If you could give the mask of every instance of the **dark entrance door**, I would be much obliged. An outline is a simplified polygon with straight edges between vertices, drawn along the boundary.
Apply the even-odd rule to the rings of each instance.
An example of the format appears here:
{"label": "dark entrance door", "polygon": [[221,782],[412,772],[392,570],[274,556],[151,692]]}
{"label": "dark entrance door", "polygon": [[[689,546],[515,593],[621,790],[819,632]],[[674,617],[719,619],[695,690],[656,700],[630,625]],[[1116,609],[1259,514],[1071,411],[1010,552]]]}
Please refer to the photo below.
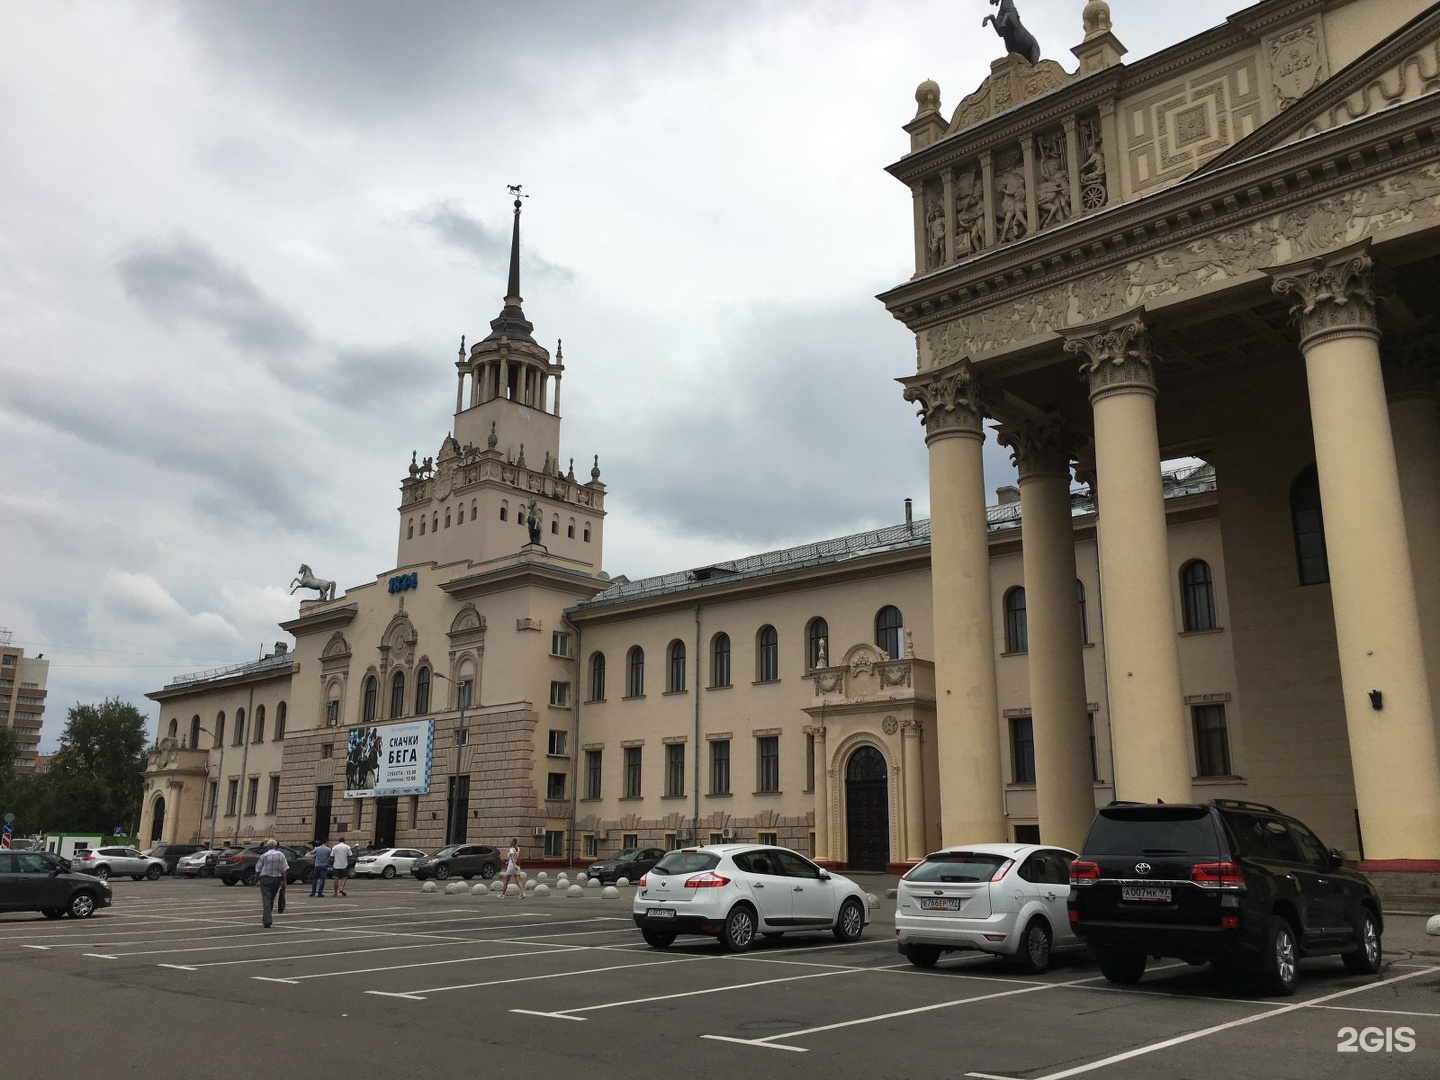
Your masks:
{"label": "dark entrance door", "polygon": [[325,785],[317,788],[314,822],[314,838],[317,843],[328,840],[330,835],[332,811],[333,785]]}
{"label": "dark entrance door", "polygon": [[461,844],[467,841],[467,821],[469,814],[470,776],[452,776],[449,780],[449,789],[447,803],[447,844]]}
{"label": "dark entrance door", "polygon": [[377,798],[377,816],[373,844],[378,847],[395,847],[398,806],[398,798],[392,796]]}
{"label": "dark entrance door", "polygon": [[872,746],[862,746],[850,756],[846,769],[846,788],[847,868],[855,870],[884,871],[889,859],[888,790],[886,762],[882,754]]}
{"label": "dark entrance door", "polygon": [[155,800],[151,834],[150,839],[152,843],[161,841],[163,832],[165,811],[165,799],[160,797]]}

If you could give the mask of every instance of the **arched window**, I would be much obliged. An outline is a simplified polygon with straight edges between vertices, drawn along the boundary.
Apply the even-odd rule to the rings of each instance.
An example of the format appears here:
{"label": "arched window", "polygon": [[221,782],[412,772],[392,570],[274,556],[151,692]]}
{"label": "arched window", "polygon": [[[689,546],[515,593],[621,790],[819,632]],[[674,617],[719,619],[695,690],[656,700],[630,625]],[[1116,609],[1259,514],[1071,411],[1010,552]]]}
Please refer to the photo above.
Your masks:
{"label": "arched window", "polygon": [[252,741],[257,744],[264,743],[265,717],[265,705],[256,706],[256,708],[252,725],[253,730],[252,735]]}
{"label": "arched window", "polygon": [[1078,612],[1080,624],[1080,639],[1082,644],[1089,644],[1087,605],[1086,591],[1083,581],[1076,579],[1076,585]]}
{"label": "arched window", "polygon": [[1213,578],[1210,566],[1204,560],[1192,560],[1182,567],[1180,576],[1184,630],[1188,632],[1215,629],[1218,624],[1213,587]]}
{"label": "arched window", "polygon": [[1302,471],[1292,483],[1290,491],[1290,506],[1299,580],[1302,586],[1329,582],[1328,559],[1324,535],[1323,514],[1316,466],[1312,464]]}
{"label": "arched window", "polygon": [[214,742],[214,747],[220,747],[223,743],[225,732],[226,717],[224,711],[219,711],[217,715],[213,734]]}
{"label": "arched window", "polygon": [[405,691],[405,677],[403,671],[396,670],[392,675],[390,699],[390,707],[388,715],[391,718],[402,716],[403,712]]}
{"label": "arched window", "polygon": [[686,688],[686,651],[684,643],[679,640],[674,640],[668,648],[668,674],[667,691],[672,692],[683,692]]}
{"label": "arched window", "polygon": [[828,666],[828,622],[822,617],[816,616],[810,620],[807,629],[806,669],[811,670],[821,666]]}
{"label": "arched window", "polygon": [[286,734],[287,704],[283,701],[277,704],[276,719],[273,740],[280,741],[284,739]]}
{"label": "arched window", "polygon": [[471,522],[477,520],[478,510],[478,501],[472,500],[470,518]]}
{"label": "arched window", "polygon": [[439,527],[439,516],[438,511],[432,515],[431,530],[434,531],[438,531]]}
{"label": "arched window", "polygon": [[903,616],[897,607],[887,605],[879,610],[875,618],[875,644],[892,659],[898,659],[901,655]]}
{"label": "arched window", "polygon": [[376,676],[372,674],[365,677],[362,702],[362,719],[366,724],[375,722],[377,712],[378,680]]}
{"label": "arched window", "polygon": [[245,734],[246,728],[245,724],[246,716],[244,708],[236,710],[236,715],[235,726],[233,734],[233,745],[239,746],[243,744],[245,740]]}
{"label": "arched window", "polygon": [[178,718],[173,718],[173,716],[168,726],[168,737],[174,739],[178,737]]}
{"label": "arched window", "polygon": [[451,526],[451,517],[452,519],[451,509],[447,507],[445,515],[444,524],[447,529]]}
{"label": "arched window", "polygon": [[553,535],[558,535],[559,527],[558,519],[552,519],[550,526],[550,533]]}
{"label": "arched window", "polygon": [[592,655],[590,666],[590,701],[605,701],[605,675],[606,661],[603,653],[597,652]]}
{"label": "arched window", "polygon": [[415,711],[416,715],[424,715],[430,711],[431,674],[429,667],[423,666],[418,670],[416,680]]}
{"label": "arched window", "polygon": [[712,640],[712,650],[711,687],[729,687],[731,683],[731,644],[728,634],[718,633]]}
{"label": "arched window", "polygon": [[508,509],[506,506],[502,505],[499,512],[499,518],[502,522],[508,520]]}
{"label": "arched window", "polygon": [[420,533],[422,536],[426,534],[427,528],[427,520],[422,516],[420,520]]}
{"label": "arched window", "polygon": [[628,668],[627,697],[639,697],[644,695],[644,650],[638,646],[634,646],[628,651]]}
{"label": "arched window", "polygon": [[567,525],[567,538],[573,539],[575,536],[575,524],[572,519]]}
{"label": "arched window", "polygon": [[407,539],[414,537],[414,518],[408,520],[407,533]]}
{"label": "arched window", "polygon": [[583,542],[589,543],[591,539],[591,530],[588,524],[584,527],[583,534]]}
{"label": "arched window", "polygon": [[1025,588],[1015,586],[1004,594],[1005,633],[1005,652],[1010,653],[1021,653],[1028,652],[1028,631],[1026,613]]}
{"label": "arched window", "polygon": [[757,653],[756,682],[778,681],[778,634],[773,626],[767,625],[762,627],[757,636]]}
{"label": "arched window", "polygon": [[198,748],[201,731],[201,717],[197,714],[192,717],[190,728],[190,733],[189,746],[192,748]]}

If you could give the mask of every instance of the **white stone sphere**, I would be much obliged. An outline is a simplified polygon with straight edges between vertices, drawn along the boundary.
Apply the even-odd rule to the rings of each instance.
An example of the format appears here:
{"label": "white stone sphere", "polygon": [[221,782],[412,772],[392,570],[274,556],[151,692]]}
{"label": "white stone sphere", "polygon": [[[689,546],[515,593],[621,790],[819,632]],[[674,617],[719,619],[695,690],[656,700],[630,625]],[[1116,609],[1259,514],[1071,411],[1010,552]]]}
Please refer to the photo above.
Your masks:
{"label": "white stone sphere", "polygon": [[421,886],[421,893],[435,893],[439,891],[439,888],[436,882],[432,880],[426,880]]}
{"label": "white stone sphere", "polygon": [[1430,918],[1426,925],[1426,932],[1430,935],[1440,936],[1440,914]]}
{"label": "white stone sphere", "polygon": [[568,887],[569,883],[567,876],[562,872],[557,876],[556,883],[557,888],[564,888]]}
{"label": "white stone sphere", "polygon": [[488,885],[483,882],[478,882],[470,889],[471,895],[483,895],[488,894],[489,890]]}
{"label": "white stone sphere", "polygon": [[598,876],[593,878],[589,878],[583,882],[589,888],[599,888],[603,884]]}
{"label": "white stone sphere", "polygon": [[577,884],[572,884],[567,890],[566,894],[568,898],[582,897],[584,892],[583,887]]}
{"label": "white stone sphere", "polygon": [[631,883],[627,877],[622,876],[616,879],[615,885],[621,887],[628,887]]}
{"label": "white stone sphere", "polygon": [[550,886],[543,882],[539,882],[533,887],[532,891],[533,895],[540,897],[548,896],[550,892]]}
{"label": "white stone sphere", "polygon": [[601,895],[605,899],[614,899],[619,897],[619,889],[613,885],[603,887]]}
{"label": "white stone sphere", "polygon": [[537,883],[543,884],[548,881],[548,876],[546,871],[539,871],[536,876]]}
{"label": "white stone sphere", "polygon": [[588,879],[588,875],[584,872],[578,872],[574,880],[579,884],[584,885]]}
{"label": "white stone sphere", "polygon": [[513,882],[505,886],[504,891],[504,895],[509,896],[519,896],[521,893],[521,889],[519,885]]}
{"label": "white stone sphere", "polygon": [[464,892],[468,890],[468,886],[462,881],[452,881],[445,886],[444,892],[447,894],[456,894]]}

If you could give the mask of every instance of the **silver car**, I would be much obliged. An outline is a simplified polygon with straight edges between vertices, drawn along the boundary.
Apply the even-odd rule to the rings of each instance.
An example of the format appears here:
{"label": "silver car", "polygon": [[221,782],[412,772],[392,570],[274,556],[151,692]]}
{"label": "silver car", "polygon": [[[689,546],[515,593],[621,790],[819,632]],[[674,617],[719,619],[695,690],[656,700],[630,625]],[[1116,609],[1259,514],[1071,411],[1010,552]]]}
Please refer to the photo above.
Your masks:
{"label": "silver car", "polygon": [[90,874],[103,880],[118,875],[127,875],[136,880],[157,880],[166,874],[166,866],[163,859],[149,856],[131,847],[102,847],[78,853],[72,860],[72,866],[75,871]]}
{"label": "silver car", "polygon": [[221,849],[203,849],[188,855],[182,856],[177,862],[174,873],[178,876],[189,877],[196,877],[213,876],[213,857],[218,854]]}

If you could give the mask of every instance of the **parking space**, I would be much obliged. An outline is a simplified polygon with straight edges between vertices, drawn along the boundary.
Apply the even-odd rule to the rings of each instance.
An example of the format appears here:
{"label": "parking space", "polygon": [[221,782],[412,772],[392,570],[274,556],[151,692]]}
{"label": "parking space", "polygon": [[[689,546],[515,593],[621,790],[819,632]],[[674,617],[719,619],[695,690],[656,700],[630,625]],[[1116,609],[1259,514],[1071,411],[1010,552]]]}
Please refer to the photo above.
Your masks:
{"label": "parking space", "polygon": [[[1053,1080],[1074,1076],[1300,1077],[1362,1070],[1367,1077],[1430,1077],[1440,1056],[1440,961],[1416,919],[1393,918],[1386,936],[1388,962],[1379,979],[1346,975],[1338,960],[1306,961],[1299,995],[1286,999],[1257,997],[1250,986],[1175,962],[1157,962],[1137,987],[1113,987],[1082,959],[1064,959],[1045,975],[1027,977],[988,957],[956,955],[930,971],[912,968],[894,949],[892,924],[882,899],[864,939],[844,945],[829,935],[788,935],[740,955],[726,954],[709,938],[682,938],[666,951],[646,947],[630,921],[628,896],[608,901],[598,895],[515,898],[420,892],[412,881],[357,883],[346,898],[311,899],[303,887],[291,888],[289,910],[264,930],[256,890],[168,880],[115,885],[115,906],[86,921],[0,916],[0,984],[20,990],[9,1020],[61,1039],[76,1019],[55,1014],[54,1002],[132,1020],[107,1026],[140,1049],[157,1022],[205,1023],[248,1034],[263,1024],[301,1032],[321,1028],[390,1050],[352,1062],[350,1076],[385,1076],[417,1046],[449,1063],[470,1055],[621,1075],[653,1052],[699,1076],[784,1068],[801,1076],[838,1077],[925,1073],[935,1076]],[[181,1062],[158,1061],[153,1076],[182,1075]]]}

